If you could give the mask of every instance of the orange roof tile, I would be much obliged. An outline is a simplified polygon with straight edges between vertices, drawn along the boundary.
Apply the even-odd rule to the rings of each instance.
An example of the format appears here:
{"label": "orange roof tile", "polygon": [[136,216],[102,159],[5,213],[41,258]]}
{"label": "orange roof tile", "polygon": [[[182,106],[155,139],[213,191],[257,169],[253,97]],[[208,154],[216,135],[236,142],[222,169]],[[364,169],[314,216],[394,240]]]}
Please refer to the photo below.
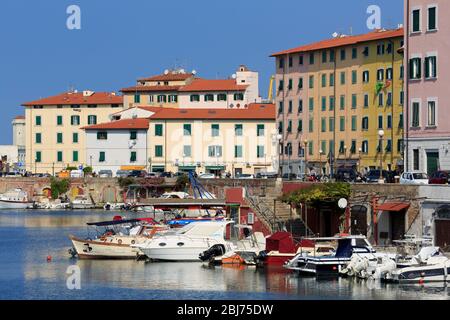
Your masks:
{"label": "orange roof tile", "polygon": [[199,79],[195,79],[189,84],[181,87],[179,91],[182,92],[193,92],[216,91],[244,91],[249,85],[240,85],[236,84],[236,80],[232,79],[222,80],[213,80]]}
{"label": "orange roof tile", "polygon": [[88,126],[82,128],[82,129],[87,130],[99,130],[106,129],[110,130],[139,129],[148,129],[149,125],[149,120],[144,118],[136,118],[134,119],[126,119],[120,120]]}
{"label": "orange roof tile", "polygon": [[175,92],[179,90],[180,86],[149,86],[139,85],[141,86],[136,86],[122,89],[119,91],[124,92],[167,92],[167,91],[171,92]]}
{"label": "orange roof tile", "polygon": [[73,93],[67,92],[58,95],[24,103],[22,106],[28,107],[36,105],[70,105],[103,104],[123,104],[123,97],[112,93],[104,92],[95,92],[93,95],[85,97],[83,96],[83,92]]}
{"label": "orange roof tile", "polygon": [[241,107],[243,108],[225,109],[205,109],[177,108],[162,108],[149,118],[152,120],[160,120],[193,119],[215,119],[230,120],[234,119],[239,120],[275,120],[276,115],[275,104],[249,104],[247,108]]}
{"label": "orange roof tile", "polygon": [[17,116],[13,119],[17,120],[21,120],[25,119],[25,116],[21,115]]}
{"label": "orange roof tile", "polygon": [[312,51],[330,48],[357,44],[366,42],[398,37],[404,37],[404,28],[400,28],[395,30],[376,30],[372,32],[365,34],[360,35],[339,37],[325,40],[306,45],[282,51],[272,54],[271,57],[275,57],[281,55],[304,52]]}
{"label": "orange roof tile", "polygon": [[192,77],[194,77],[194,75],[190,73],[181,74],[177,74],[169,73],[167,74],[163,74],[150,77],[146,78],[139,79],[138,81],[183,81],[188,79]]}

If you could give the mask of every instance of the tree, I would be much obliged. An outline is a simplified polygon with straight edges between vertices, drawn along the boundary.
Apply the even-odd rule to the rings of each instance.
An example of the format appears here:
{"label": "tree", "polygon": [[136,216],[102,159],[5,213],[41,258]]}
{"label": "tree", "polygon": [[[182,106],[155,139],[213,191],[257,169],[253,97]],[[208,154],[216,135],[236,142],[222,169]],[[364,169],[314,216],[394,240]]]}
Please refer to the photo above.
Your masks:
{"label": "tree", "polygon": [[59,196],[66,193],[69,189],[70,187],[70,183],[69,179],[60,179],[52,177],[50,178],[51,186],[51,190],[52,198],[57,200]]}

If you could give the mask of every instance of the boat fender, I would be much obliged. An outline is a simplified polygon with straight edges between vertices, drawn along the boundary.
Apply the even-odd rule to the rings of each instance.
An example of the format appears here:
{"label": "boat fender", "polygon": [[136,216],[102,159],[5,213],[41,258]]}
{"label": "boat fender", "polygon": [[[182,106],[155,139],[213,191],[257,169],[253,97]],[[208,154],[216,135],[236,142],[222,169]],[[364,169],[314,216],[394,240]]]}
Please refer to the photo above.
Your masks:
{"label": "boat fender", "polygon": [[118,244],[122,244],[122,240],[120,238],[118,241]]}

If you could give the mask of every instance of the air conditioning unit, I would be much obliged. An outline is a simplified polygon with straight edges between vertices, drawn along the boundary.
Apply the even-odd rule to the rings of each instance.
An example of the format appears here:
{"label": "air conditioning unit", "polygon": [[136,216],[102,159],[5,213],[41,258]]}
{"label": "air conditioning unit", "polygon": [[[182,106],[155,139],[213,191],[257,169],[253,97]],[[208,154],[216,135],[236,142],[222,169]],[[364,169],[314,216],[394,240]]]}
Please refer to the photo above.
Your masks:
{"label": "air conditioning unit", "polygon": [[255,220],[254,222],[255,218],[254,220],[254,214],[253,212],[249,212],[247,218],[247,224],[250,225],[254,224]]}

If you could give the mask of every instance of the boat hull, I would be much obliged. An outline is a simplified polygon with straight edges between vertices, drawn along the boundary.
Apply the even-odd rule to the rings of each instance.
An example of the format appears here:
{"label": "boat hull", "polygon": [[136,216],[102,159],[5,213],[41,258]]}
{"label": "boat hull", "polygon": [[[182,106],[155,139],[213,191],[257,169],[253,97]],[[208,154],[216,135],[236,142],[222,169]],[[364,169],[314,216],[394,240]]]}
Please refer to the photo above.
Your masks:
{"label": "boat hull", "polygon": [[120,244],[118,243],[105,242],[98,240],[85,240],[77,238],[74,236],[69,236],[72,242],[74,248],[77,254],[80,259],[135,259],[142,254],[138,248],[133,247],[129,244],[125,243]]}
{"label": "boat hull", "polygon": [[0,209],[26,209],[33,205],[33,203],[31,202],[18,202],[10,201],[0,200]]}
{"label": "boat hull", "polygon": [[209,248],[207,247],[195,247],[173,248],[165,248],[153,248],[141,249],[142,251],[149,259],[163,261],[187,261],[191,262],[193,261],[200,262],[199,255]]}

